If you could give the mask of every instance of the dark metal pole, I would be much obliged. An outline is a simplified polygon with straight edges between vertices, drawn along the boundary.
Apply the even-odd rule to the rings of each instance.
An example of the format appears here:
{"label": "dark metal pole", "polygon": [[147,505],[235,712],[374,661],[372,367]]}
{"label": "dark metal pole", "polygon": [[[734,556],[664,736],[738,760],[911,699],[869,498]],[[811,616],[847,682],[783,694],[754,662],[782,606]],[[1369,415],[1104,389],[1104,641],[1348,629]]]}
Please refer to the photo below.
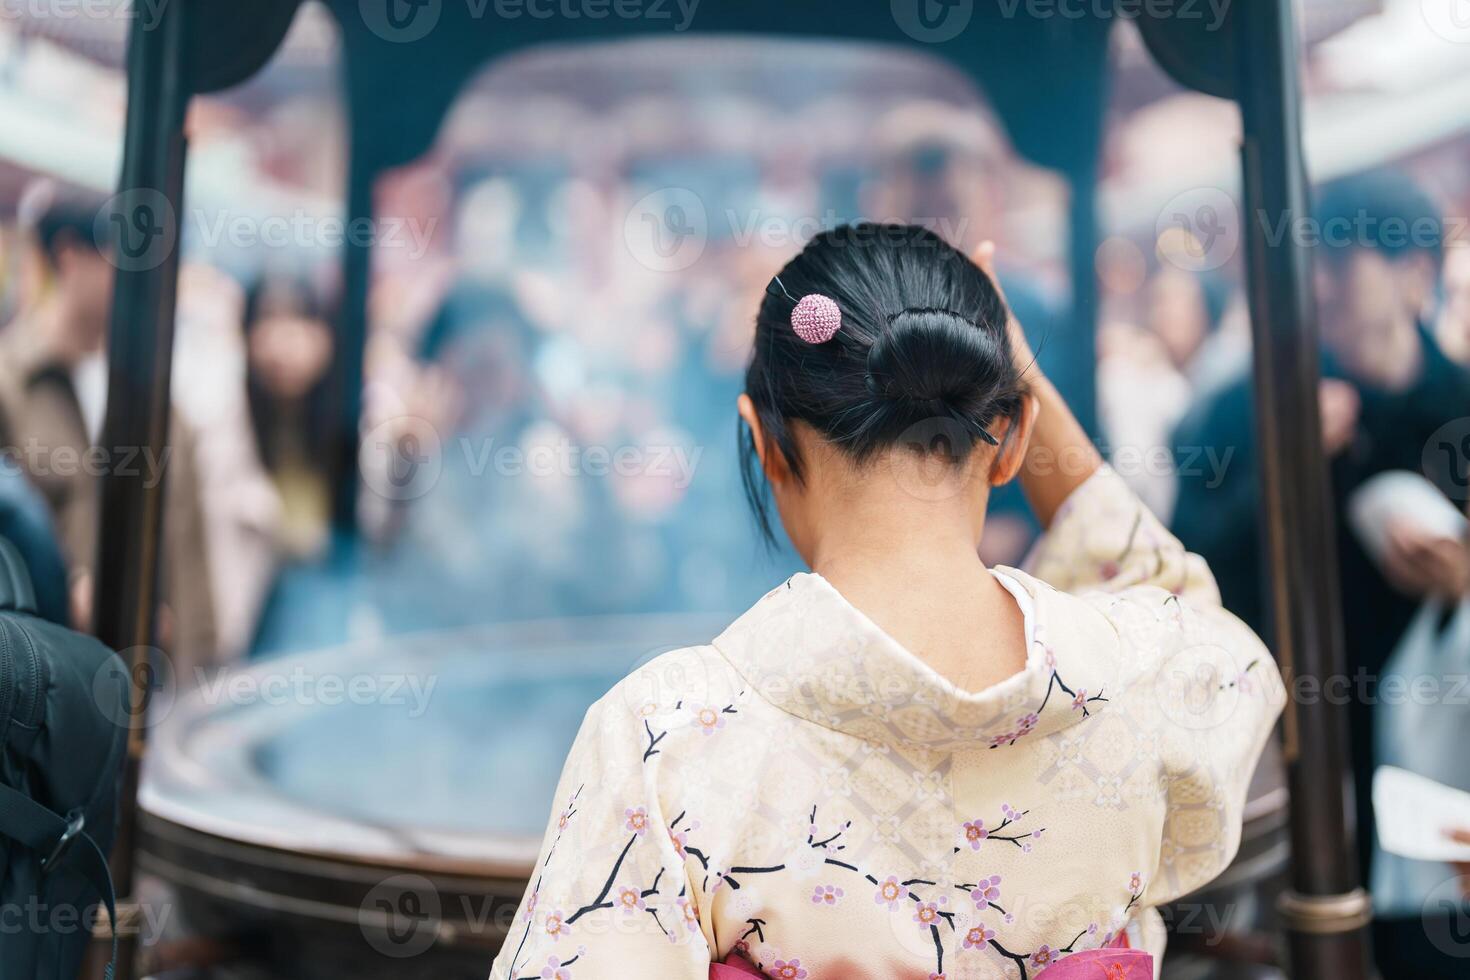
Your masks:
{"label": "dark metal pole", "polygon": [[[116,268],[109,339],[109,387],[102,445],[115,454],[139,450],[162,462],[168,439],[171,366],[185,150],[183,123],[187,101],[185,20],[190,5],[170,2],[159,9],[156,21],[134,17],[129,48],[126,140],[118,195],[112,213],[102,216]],[[127,656],[134,684],[119,833],[113,854],[113,875],[119,899],[119,980],[132,980],[135,966],[137,906],[132,894],[139,769],[145,743],[148,680],[158,665],[151,663],[164,486],[147,478],[147,467],[112,468],[102,480],[95,594],[95,632],[103,642]]]}
{"label": "dark metal pole", "polygon": [[[1242,152],[1249,295],[1254,340],[1255,400],[1275,643],[1290,690],[1296,677],[1346,677],[1333,521],[1317,399],[1319,351],[1310,254],[1299,235],[1271,235],[1271,229],[1293,228],[1310,214],[1300,136],[1299,54],[1291,0],[1252,0],[1236,5],[1239,100],[1245,133]],[[1345,800],[1351,788],[1345,706],[1293,698],[1286,713],[1286,752],[1291,800],[1292,883],[1278,905],[1288,934],[1293,976],[1357,980],[1367,976],[1369,900],[1362,887]]]}
{"label": "dark metal pole", "polygon": [[372,195],[374,169],[364,164],[361,147],[356,147],[349,168],[347,206],[348,233],[343,255],[342,300],[337,321],[336,352],[331,369],[332,425],[329,468],[333,506],[333,528],[338,538],[351,538],[357,526],[358,462],[367,322],[367,299],[371,276],[372,235],[366,233],[374,214]]}
{"label": "dark metal pole", "polygon": [[1071,359],[1067,367],[1066,389],[1068,400],[1085,431],[1095,439],[1100,437],[1097,400],[1096,361],[1098,306],[1098,275],[1096,269],[1096,256],[1098,245],[1098,222],[1096,210],[1097,167],[1091,166],[1071,181],[1069,261],[1071,271],[1072,307],[1069,335],[1060,340],[1065,348],[1086,353]]}

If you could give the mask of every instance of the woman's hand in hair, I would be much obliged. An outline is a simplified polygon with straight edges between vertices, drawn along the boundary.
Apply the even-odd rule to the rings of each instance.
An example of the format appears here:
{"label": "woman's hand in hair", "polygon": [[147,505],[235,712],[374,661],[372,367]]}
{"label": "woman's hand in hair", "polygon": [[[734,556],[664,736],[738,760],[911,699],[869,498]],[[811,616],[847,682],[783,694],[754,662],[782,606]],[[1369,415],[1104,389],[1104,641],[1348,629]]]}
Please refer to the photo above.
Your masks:
{"label": "woman's hand in hair", "polygon": [[972,255],[972,259],[988,276],[1005,303],[1008,317],[1007,328],[1014,363],[1025,381],[1034,383],[1040,376],[1040,370],[1029,342],[1005,295],[994,266],[996,246],[990,239],[981,242]]}
{"label": "woman's hand in hair", "polygon": [[[1102,465],[1101,456],[1059,393],[1035,365],[1033,352],[1017,320],[1007,304],[1009,330],[1013,358],[1035,404],[1036,417],[1026,458],[1020,470],[1021,482],[1031,508],[1043,527],[1048,527],[1063,502]],[[986,240],[975,250],[973,260],[1001,290],[994,272],[995,244]]]}

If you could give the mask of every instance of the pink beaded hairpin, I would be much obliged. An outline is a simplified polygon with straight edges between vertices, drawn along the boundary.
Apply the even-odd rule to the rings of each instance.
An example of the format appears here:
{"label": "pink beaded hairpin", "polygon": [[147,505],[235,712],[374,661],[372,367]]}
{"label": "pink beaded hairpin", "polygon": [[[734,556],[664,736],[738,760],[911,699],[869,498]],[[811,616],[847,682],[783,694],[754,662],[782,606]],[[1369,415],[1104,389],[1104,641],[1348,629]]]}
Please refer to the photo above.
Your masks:
{"label": "pink beaded hairpin", "polygon": [[791,296],[777,275],[767,291],[776,296],[776,287],[779,287],[780,293],[795,304],[790,316],[792,328],[799,338],[810,344],[824,343],[832,339],[841,328],[842,320],[840,309],[835,301],[826,295],[814,293],[805,295],[799,300]]}

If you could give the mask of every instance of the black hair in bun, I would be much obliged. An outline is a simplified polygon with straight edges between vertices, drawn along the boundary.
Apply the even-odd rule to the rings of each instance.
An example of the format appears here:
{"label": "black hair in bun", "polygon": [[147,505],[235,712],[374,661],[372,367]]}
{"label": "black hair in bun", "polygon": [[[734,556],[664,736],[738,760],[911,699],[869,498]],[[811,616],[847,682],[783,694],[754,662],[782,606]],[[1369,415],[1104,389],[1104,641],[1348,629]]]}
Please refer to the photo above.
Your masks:
{"label": "black hair in bun", "polygon": [[[957,436],[944,441],[954,463],[964,462],[977,441],[995,443],[990,431],[999,419],[1016,417],[1026,389],[1012,360],[1004,301],[986,273],[936,234],[917,226],[866,223],[839,227],[815,237],[778,275],[784,289],[766,293],[758,314],[753,355],[745,383],[765,433],[788,460],[797,479],[802,477],[802,462],[788,423],[799,418],[860,464],[903,442],[918,427],[937,422]],[[841,329],[828,342],[813,344],[801,339],[791,327],[792,298],[813,292],[833,299],[841,310]],[[766,537],[772,536],[752,436],[748,428],[743,436],[742,471],[746,492]]]}

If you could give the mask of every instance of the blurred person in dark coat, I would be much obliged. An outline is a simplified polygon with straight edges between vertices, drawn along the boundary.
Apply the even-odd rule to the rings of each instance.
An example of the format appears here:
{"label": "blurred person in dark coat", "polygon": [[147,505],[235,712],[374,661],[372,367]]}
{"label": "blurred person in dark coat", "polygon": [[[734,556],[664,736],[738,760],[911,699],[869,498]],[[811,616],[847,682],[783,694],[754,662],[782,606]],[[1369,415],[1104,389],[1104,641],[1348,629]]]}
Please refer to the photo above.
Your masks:
{"label": "blurred person in dark coat", "polygon": [[[1446,356],[1424,318],[1442,264],[1441,217],[1433,201],[1405,175],[1383,172],[1343,179],[1320,189],[1313,228],[1321,237],[1314,256],[1322,350],[1320,402],[1324,447],[1330,461],[1348,678],[1366,678],[1367,688],[1352,680],[1349,719],[1355,779],[1358,846],[1365,881],[1369,872],[1374,827],[1371,795],[1377,679],[1420,604],[1429,597],[1461,597],[1470,586],[1470,552],[1463,541],[1435,538],[1433,533],[1406,524],[1390,528],[1388,551],[1380,564],[1372,560],[1346,521],[1345,503],[1368,478],[1394,469],[1423,473],[1450,497],[1463,502],[1464,491],[1449,468],[1425,467],[1425,447],[1442,424],[1470,414],[1470,374]],[[1265,637],[1265,609],[1251,377],[1244,376],[1193,408],[1174,436],[1175,447],[1235,452],[1222,478],[1207,468],[1181,469],[1180,494],[1172,528],[1189,548],[1201,554],[1215,571],[1226,605]],[[1426,940],[1418,918],[1375,924],[1377,954],[1389,977],[1413,963],[1413,976],[1462,976]]]}
{"label": "blurred person in dark coat", "polygon": [[94,569],[99,528],[100,478],[113,466],[131,466],[151,480],[167,474],[161,591],[164,604],[159,640],[180,670],[213,660],[214,620],[191,432],[174,417],[166,454],[151,457],[137,448],[98,446],[106,398],[105,364],[102,358],[109,321],[114,266],[93,235],[102,200],[46,192],[34,205],[29,223],[45,276],[42,293],[0,334],[0,432],[4,445],[42,494],[54,516],[69,574],[73,626],[91,629]]}
{"label": "blurred person in dark coat", "polygon": [[[1470,413],[1470,376],[1446,356],[1421,317],[1423,297],[1431,292],[1440,264],[1439,215],[1432,201],[1405,177],[1385,173],[1345,179],[1322,189],[1315,226],[1329,231],[1316,253],[1318,312],[1323,345],[1321,403],[1324,447],[1331,458],[1334,496],[1340,502],[1370,476],[1392,469],[1422,470],[1425,443],[1444,422]],[[1192,407],[1172,440],[1177,448],[1209,447],[1234,453],[1222,479],[1205,466],[1183,472],[1174,528],[1215,567],[1227,604],[1258,631],[1265,627],[1257,536],[1243,531],[1255,527],[1258,510],[1251,377],[1246,373]],[[1349,644],[1365,654],[1356,661],[1377,670],[1421,598],[1437,581],[1453,590],[1458,568],[1437,561],[1420,567],[1424,574],[1385,591],[1385,573],[1370,565],[1355,540],[1345,538],[1339,552],[1348,615],[1364,617],[1359,631],[1349,619]],[[1426,473],[1450,495],[1449,473]],[[1416,564],[1406,555],[1390,563],[1394,571]],[[1353,608],[1354,594],[1376,599]],[[1417,235],[1397,232],[1417,223],[1423,231]]]}

